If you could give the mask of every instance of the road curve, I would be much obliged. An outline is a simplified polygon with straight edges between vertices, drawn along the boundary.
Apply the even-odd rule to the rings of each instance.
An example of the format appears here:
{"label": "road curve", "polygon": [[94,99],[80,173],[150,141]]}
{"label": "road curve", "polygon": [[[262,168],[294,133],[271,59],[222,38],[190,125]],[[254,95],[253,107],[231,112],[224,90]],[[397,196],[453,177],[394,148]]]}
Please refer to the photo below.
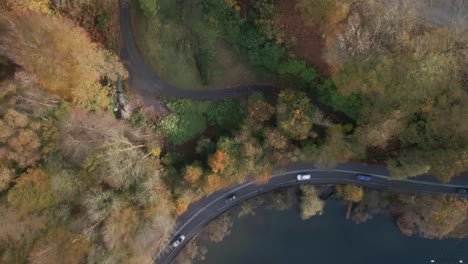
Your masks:
{"label": "road curve", "polygon": [[227,98],[241,97],[250,95],[253,91],[258,90],[265,92],[278,92],[279,88],[266,85],[259,85],[239,86],[226,89],[197,91],[198,90],[186,90],[168,84],[164,82],[147,67],[140,55],[136,44],[134,40],[129,9],[124,0],[120,1],[120,27],[122,36],[123,46],[121,52],[121,58],[129,73],[129,83],[132,89],[138,89],[135,91],[144,96],[167,96],[177,98],[188,98],[196,100],[219,100]]}
{"label": "road curve", "polygon": [[[347,184],[353,184],[369,188],[405,192],[452,194],[456,195],[456,188],[468,188],[468,177],[455,178],[451,183],[441,183],[429,175],[421,176],[415,178],[402,180],[393,180],[389,179],[389,173],[385,168],[381,167],[350,163],[346,164],[341,164],[333,169],[323,169],[317,168],[311,163],[304,163],[302,164],[295,164],[285,168],[279,169],[268,183],[260,185],[249,182],[216,192],[191,205],[186,213],[178,218],[177,229],[170,241],[172,241],[181,235],[185,235],[186,237],[182,244],[175,249],[169,244],[166,251],[155,259],[155,263],[162,264],[167,264],[171,262],[185,245],[204,227],[210,222],[233,207],[244,201],[277,189],[304,184],[324,185]],[[367,174],[372,176],[372,180],[369,182],[358,181],[355,176],[359,173]],[[297,182],[296,175],[305,173],[311,173],[311,180]],[[235,193],[238,198],[233,202],[226,205],[225,197]]]}
{"label": "road curve", "polygon": [[[295,164],[275,171],[275,174],[267,184],[257,185],[251,182],[218,191],[191,205],[187,211],[177,219],[177,230],[171,240],[185,234],[186,238],[180,246],[173,248],[169,245],[164,253],[154,259],[155,263],[162,264],[170,263],[185,245],[205,226],[211,221],[223,213],[242,202],[262,194],[281,188],[304,184],[328,185],[343,184],[354,184],[369,188],[391,190],[401,192],[417,192],[454,194],[457,188],[468,188],[468,177],[461,177],[453,179],[451,183],[444,184],[439,182],[434,178],[427,175],[405,180],[389,180],[387,168],[381,167],[374,167],[352,163],[342,164],[333,169],[319,169],[310,164]],[[123,43],[121,58],[129,73],[129,84],[133,91],[141,96],[145,104],[153,105],[152,97],[161,96],[166,96],[178,98],[188,98],[196,100],[217,100],[228,98],[247,96],[257,89],[268,93],[280,91],[276,87],[260,85],[242,86],[219,90],[201,91],[185,90],[169,85],[158,78],[145,64],[139,53],[133,38],[130,15],[127,4],[129,0],[120,0],[120,24]],[[355,173],[362,173],[374,176],[371,182],[356,181]],[[311,173],[311,180],[298,182],[295,177],[299,173]],[[225,197],[236,192],[237,199],[229,204],[225,204]],[[314,101],[325,111],[332,113],[331,109]],[[335,112],[333,114],[343,119],[342,114]]]}
{"label": "road curve", "polygon": [[[237,86],[224,89],[212,90],[188,90],[173,86],[163,81],[146,65],[141,57],[134,39],[131,22],[131,18],[128,6],[128,0],[120,0],[120,27],[123,43],[120,56],[129,74],[129,78],[128,83],[134,93],[140,95],[145,105],[150,106],[156,104],[154,99],[158,96],[164,96],[176,98],[189,98],[193,100],[220,100],[228,98],[232,98],[245,97],[250,95],[255,91],[259,91],[265,94],[274,94],[279,92],[280,88],[268,85],[251,85]],[[327,117],[334,121],[342,123],[353,123],[356,122],[343,113],[336,111],[331,107],[320,102],[314,98],[310,98],[313,104],[319,108]]]}

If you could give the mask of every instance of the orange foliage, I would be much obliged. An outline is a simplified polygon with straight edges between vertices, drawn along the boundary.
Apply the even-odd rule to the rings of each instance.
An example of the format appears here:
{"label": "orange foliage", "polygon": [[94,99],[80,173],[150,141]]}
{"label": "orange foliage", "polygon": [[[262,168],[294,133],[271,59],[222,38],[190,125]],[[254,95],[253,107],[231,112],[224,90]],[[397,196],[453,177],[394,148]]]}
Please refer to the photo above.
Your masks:
{"label": "orange foliage", "polygon": [[112,80],[116,75],[115,71],[118,71],[117,75],[126,75],[122,67],[115,61],[106,62],[104,53],[96,44],[91,42],[83,29],[74,25],[71,21],[62,17],[54,17],[30,13],[23,16],[11,13],[0,14],[0,53],[6,54],[11,60],[20,65],[29,72],[35,74],[39,83],[48,90],[66,99],[72,98],[72,91],[85,85],[94,83],[104,76],[111,76]]}
{"label": "orange foliage", "polygon": [[208,164],[214,173],[222,172],[226,166],[227,164],[227,155],[225,152],[217,150],[214,154],[213,154],[208,157]]}
{"label": "orange foliage", "polygon": [[226,184],[221,177],[215,174],[211,174],[207,176],[203,189],[206,194],[210,194],[216,191],[221,189],[226,186]]}
{"label": "orange foliage", "polygon": [[175,212],[177,216],[179,216],[183,214],[187,209],[190,204],[188,202],[181,198],[178,198],[176,201],[176,205]]}
{"label": "orange foliage", "polygon": [[264,169],[262,172],[256,175],[254,180],[257,185],[261,185],[266,183],[270,180],[272,176],[272,172],[271,169]]}

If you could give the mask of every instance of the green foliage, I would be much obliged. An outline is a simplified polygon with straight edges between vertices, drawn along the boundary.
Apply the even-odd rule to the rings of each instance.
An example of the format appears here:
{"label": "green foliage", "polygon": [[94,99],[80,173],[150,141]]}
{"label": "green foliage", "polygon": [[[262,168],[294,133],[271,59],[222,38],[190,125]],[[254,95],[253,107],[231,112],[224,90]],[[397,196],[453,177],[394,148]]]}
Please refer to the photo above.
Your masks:
{"label": "green foliage", "polygon": [[343,126],[339,125],[336,125],[329,128],[328,127],[327,136],[324,143],[319,147],[317,151],[314,159],[317,165],[317,166],[331,168],[335,166],[341,162],[346,162],[353,156],[357,155],[346,136],[343,132]]}
{"label": "green foliage", "polygon": [[172,100],[168,101],[167,106],[174,113],[166,117],[158,124],[157,128],[164,134],[168,136],[169,141],[175,145],[180,145],[192,139],[197,135],[202,134],[205,130],[207,125],[212,125],[217,127],[222,131],[230,131],[238,127],[245,114],[239,100],[228,99],[218,102],[196,101],[185,99],[180,100]]}
{"label": "green foliage", "polygon": [[150,17],[154,17],[157,15],[159,8],[159,0],[138,0],[139,7],[145,16],[149,18]]}
{"label": "green foliage", "polygon": [[100,15],[97,17],[97,26],[99,31],[105,30],[108,26],[108,24],[111,20],[111,18],[109,14],[105,13]]}
{"label": "green foliage", "polygon": [[216,149],[216,144],[210,140],[211,139],[205,137],[201,137],[197,142],[196,149],[195,148],[196,153],[206,158],[209,155],[213,153]]}
{"label": "green foliage", "polygon": [[302,149],[302,153],[304,157],[305,160],[308,161],[313,160],[317,153],[318,149],[317,145],[312,141],[311,140],[307,140],[304,145]]}
{"label": "green foliage", "polygon": [[317,74],[315,68],[309,65],[304,61],[295,59],[289,59],[287,62],[283,63],[278,66],[278,73],[282,75],[286,74],[301,78],[305,83],[310,83],[316,79],[318,75]]}
{"label": "green foliage", "polygon": [[245,109],[239,100],[231,99],[226,99],[219,102],[214,103],[210,109],[206,113],[208,124],[216,126],[226,131],[230,131],[238,129],[241,122],[245,115]]}
{"label": "green foliage", "polygon": [[314,68],[302,61],[293,59],[289,59],[285,48],[279,44],[282,37],[271,23],[266,21],[270,21],[269,16],[263,18],[262,14],[270,12],[273,6],[271,2],[256,2],[253,7],[254,11],[250,13],[248,18],[244,19],[240,17],[238,12],[233,9],[227,2],[214,0],[203,0],[204,8],[207,20],[214,28],[218,28],[225,33],[224,35],[227,40],[239,53],[246,54],[249,62],[252,66],[260,72],[278,73],[282,75],[287,74],[304,81],[310,84],[317,76]]}
{"label": "green foliage", "polygon": [[265,69],[268,71],[273,72],[277,71],[280,64],[285,60],[286,56],[286,52],[284,48],[278,45],[267,42],[263,47],[259,47],[255,50],[249,52],[249,60],[251,64],[255,67],[259,69]]}
{"label": "green foliage", "polygon": [[145,118],[143,110],[140,108],[133,112],[129,120],[130,124],[135,128],[138,128],[146,124],[146,118]]}
{"label": "green foliage", "polygon": [[344,113],[352,119],[357,120],[361,111],[362,106],[362,102],[361,97],[357,94],[353,94],[346,96],[340,94],[337,90],[330,78],[326,78],[323,82],[317,85],[314,92],[320,102],[324,103],[330,106],[337,111]]}

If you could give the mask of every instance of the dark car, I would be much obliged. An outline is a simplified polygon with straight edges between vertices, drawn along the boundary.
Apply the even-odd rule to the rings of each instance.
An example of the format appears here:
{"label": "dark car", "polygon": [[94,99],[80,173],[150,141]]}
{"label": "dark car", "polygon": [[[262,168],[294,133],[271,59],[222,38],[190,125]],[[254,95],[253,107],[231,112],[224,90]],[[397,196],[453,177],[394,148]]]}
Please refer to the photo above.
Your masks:
{"label": "dark car", "polygon": [[356,176],[357,180],[362,181],[371,181],[372,177],[369,175],[361,174],[357,174]]}
{"label": "dark car", "polygon": [[468,189],[466,188],[460,188],[456,189],[456,191],[458,194],[467,195],[468,193]]}
{"label": "dark car", "polygon": [[225,202],[228,203],[226,204],[231,203],[237,199],[237,198],[235,194],[230,194],[232,195],[227,196],[225,200]]}

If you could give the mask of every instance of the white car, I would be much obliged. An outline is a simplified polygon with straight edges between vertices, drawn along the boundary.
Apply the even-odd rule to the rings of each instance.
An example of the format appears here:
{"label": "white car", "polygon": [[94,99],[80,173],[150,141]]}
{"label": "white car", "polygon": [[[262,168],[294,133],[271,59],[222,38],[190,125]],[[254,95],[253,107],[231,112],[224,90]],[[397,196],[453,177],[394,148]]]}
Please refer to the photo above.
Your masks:
{"label": "white car", "polygon": [[298,173],[297,178],[298,181],[309,180],[311,179],[311,175],[309,174],[299,174]]}
{"label": "white car", "polygon": [[185,239],[185,236],[184,235],[180,235],[172,244],[174,248],[178,247]]}

